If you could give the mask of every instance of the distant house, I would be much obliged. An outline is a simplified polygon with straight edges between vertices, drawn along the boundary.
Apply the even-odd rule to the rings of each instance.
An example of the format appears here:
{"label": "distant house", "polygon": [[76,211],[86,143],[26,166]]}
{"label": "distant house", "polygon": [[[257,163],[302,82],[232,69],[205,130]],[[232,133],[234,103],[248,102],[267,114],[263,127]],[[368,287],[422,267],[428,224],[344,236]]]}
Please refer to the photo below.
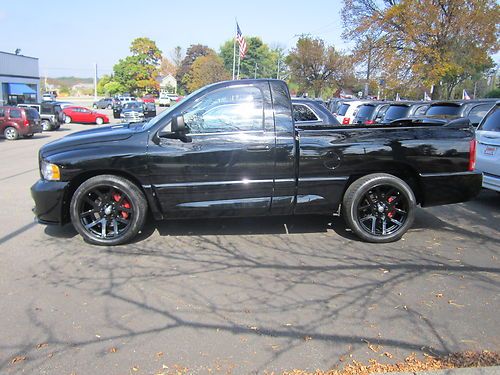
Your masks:
{"label": "distant house", "polygon": [[177,81],[173,75],[169,74],[167,75],[159,78],[160,88],[160,92],[171,93],[177,94]]}

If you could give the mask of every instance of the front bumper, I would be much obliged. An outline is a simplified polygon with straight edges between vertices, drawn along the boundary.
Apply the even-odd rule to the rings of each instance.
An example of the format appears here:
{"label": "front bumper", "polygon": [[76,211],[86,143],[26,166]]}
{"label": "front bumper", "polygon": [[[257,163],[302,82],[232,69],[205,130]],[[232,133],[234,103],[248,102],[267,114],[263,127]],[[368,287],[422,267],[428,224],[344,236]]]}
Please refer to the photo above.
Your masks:
{"label": "front bumper", "polygon": [[70,182],[50,181],[39,179],[31,188],[31,194],[35,204],[33,211],[38,221],[44,224],[65,224],[68,220],[67,214],[63,211],[66,204],[65,199],[67,190]]}
{"label": "front bumper", "polygon": [[423,198],[421,204],[424,207],[464,202],[472,199],[478,195],[481,190],[482,184],[482,174],[475,172],[461,172],[457,173],[438,173],[420,174],[420,184]]}

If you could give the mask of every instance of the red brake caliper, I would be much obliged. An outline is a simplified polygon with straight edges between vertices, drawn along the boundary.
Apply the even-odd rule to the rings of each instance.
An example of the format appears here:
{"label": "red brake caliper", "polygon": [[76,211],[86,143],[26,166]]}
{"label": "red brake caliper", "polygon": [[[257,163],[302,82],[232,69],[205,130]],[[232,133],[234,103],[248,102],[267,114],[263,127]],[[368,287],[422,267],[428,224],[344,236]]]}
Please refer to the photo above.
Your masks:
{"label": "red brake caliper", "polygon": [[[389,212],[388,212],[387,216],[390,218],[394,217],[395,211],[394,209]],[[391,196],[387,199],[388,203],[392,203],[395,199],[395,198]]]}
{"label": "red brake caliper", "polygon": [[[121,195],[117,193],[115,193],[114,195],[113,193],[113,199],[116,201],[114,202],[119,202],[121,198]],[[123,200],[122,206],[125,208],[130,209],[130,205],[128,201],[127,200]],[[121,210],[121,214],[124,219],[126,219],[129,217],[129,213],[122,211]]]}

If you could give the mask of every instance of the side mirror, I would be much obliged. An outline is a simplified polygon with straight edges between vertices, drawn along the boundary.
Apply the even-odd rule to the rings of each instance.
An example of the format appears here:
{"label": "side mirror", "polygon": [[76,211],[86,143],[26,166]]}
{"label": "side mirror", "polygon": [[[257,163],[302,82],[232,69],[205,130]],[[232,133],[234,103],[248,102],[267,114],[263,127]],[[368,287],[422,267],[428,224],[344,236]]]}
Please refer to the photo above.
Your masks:
{"label": "side mirror", "polygon": [[183,115],[180,115],[173,118],[171,124],[171,132],[176,134],[179,135],[185,135],[186,131],[186,128],[184,119]]}

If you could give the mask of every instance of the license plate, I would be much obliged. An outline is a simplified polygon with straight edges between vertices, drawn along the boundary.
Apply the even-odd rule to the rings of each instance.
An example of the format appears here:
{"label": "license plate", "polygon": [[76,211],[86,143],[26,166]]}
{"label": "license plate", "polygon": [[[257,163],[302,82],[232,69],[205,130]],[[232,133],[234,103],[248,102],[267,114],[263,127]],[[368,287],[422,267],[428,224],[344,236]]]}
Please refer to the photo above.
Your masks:
{"label": "license plate", "polygon": [[486,147],[484,150],[484,154],[487,155],[491,156],[495,155],[496,151],[496,147]]}

